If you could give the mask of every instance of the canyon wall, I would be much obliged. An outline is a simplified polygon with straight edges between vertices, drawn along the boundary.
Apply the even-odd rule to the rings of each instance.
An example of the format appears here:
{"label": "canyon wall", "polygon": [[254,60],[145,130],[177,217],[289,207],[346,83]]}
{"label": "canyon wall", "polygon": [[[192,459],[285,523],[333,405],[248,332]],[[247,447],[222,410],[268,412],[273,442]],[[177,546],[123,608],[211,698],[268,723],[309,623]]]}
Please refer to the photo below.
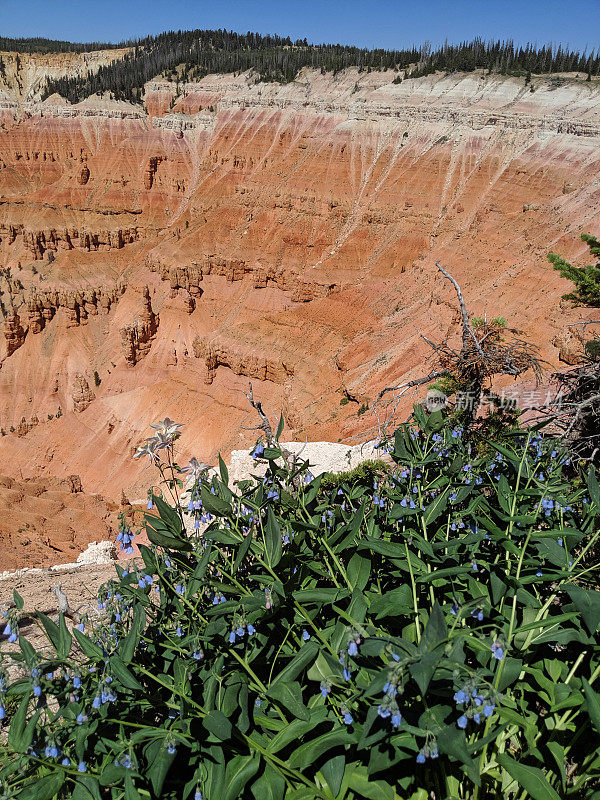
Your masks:
{"label": "canyon wall", "polygon": [[182,463],[193,454],[207,462],[253,441],[254,416],[243,393],[250,379],[267,410],[286,416],[286,438],[358,442],[377,434],[373,413],[358,413],[386,384],[423,374],[429,350],[420,333],[434,339],[457,334],[458,323],[452,287],[437,272],[434,261],[441,260],[459,280],[472,313],[500,315],[541,348],[542,356],[555,367],[570,325],[583,317],[559,299],[569,287],[545,260],[549,249],[586,263],[580,232],[600,233],[600,86],[568,77],[560,85],[535,77],[530,88],[520,79],[480,74],[433,76],[394,84],[395,73],[345,71],[334,76],[306,70],[291,85],[261,84],[250,74],[210,76],[195,84],[148,83],[143,107],[95,97],[73,106],[55,95],[43,103],[13,89],[0,96],[0,293],[3,333],[0,343],[0,453],[4,472],[39,479],[79,475],[85,492],[142,497],[154,476],[130,456],[153,422],[168,415],[185,424],[177,455]]}

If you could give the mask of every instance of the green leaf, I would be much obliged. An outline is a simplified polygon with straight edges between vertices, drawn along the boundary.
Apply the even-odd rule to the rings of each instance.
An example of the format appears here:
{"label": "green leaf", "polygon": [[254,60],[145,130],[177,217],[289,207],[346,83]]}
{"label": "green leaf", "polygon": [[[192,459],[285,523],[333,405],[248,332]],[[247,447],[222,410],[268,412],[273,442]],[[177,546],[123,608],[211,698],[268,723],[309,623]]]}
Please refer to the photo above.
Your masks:
{"label": "green leaf", "polygon": [[111,674],[117,678],[121,685],[132,690],[142,690],[143,686],[139,682],[125,665],[120,657],[115,654],[110,660]]}
{"label": "green leaf", "polygon": [[141,637],[141,633],[146,623],[146,612],[144,607],[141,603],[137,603],[134,608],[131,627],[128,633],[121,643],[119,649],[119,654],[124,664],[128,665],[131,661]]}
{"label": "green leaf", "polygon": [[567,761],[567,757],[565,752],[565,748],[556,741],[549,741],[547,744],[548,749],[551,753],[558,768],[561,778],[562,788],[564,793],[567,780],[565,765]]}
{"label": "green leaf", "polygon": [[247,554],[254,537],[253,531],[250,530],[238,548],[235,560],[232,569],[232,573],[235,574],[239,568],[243,560]]}
{"label": "green leaf", "polygon": [[47,637],[58,655],[60,644],[60,633],[58,625],[46,615],[42,612],[38,611],[36,615],[41,622],[45,630]]}
{"label": "green leaf", "polygon": [[226,485],[228,485],[229,476],[227,468],[220,454],[219,455],[219,469],[222,482]]}
{"label": "green leaf", "polygon": [[67,659],[68,656],[71,650],[72,642],[72,636],[69,632],[66,625],[64,614],[61,612],[59,616],[59,626],[58,649],[58,654],[61,659]]}
{"label": "green leaf", "polygon": [[441,646],[429,652],[424,653],[417,661],[413,661],[409,666],[410,673],[418,685],[422,695],[424,696],[431,680],[440,661],[444,654],[444,647]]}
{"label": "green leaf", "polygon": [[[159,513],[159,517],[164,523],[172,534],[177,537],[182,536],[182,522],[177,510],[167,503],[159,496],[153,495],[152,498],[155,505]],[[151,519],[154,517],[148,517]]]}
{"label": "green leaf", "polygon": [[247,784],[254,776],[258,770],[260,763],[260,757],[256,754],[248,756],[244,755],[237,755],[229,760],[226,767],[225,780],[227,788],[223,800],[235,800],[244,794],[243,790]]}
{"label": "green leaf", "polygon": [[310,662],[314,660],[319,650],[319,646],[315,641],[311,641],[304,644],[289,663],[280,672],[271,683],[271,688],[277,683],[295,680]]}
{"label": "green leaf", "polygon": [[215,494],[213,494],[203,485],[201,489],[201,496],[203,507],[204,509],[215,516],[223,517],[231,514],[231,505],[227,502]]}
{"label": "green leaf", "polygon": [[304,785],[297,788],[288,789],[285,795],[285,800],[322,800],[322,792],[315,787],[305,786]]}
{"label": "green leaf", "polygon": [[513,451],[498,443],[494,441],[490,441],[489,443],[493,448],[499,452],[509,460],[513,465],[518,467],[519,463],[519,459]]}
{"label": "green leaf", "polygon": [[594,466],[591,466],[586,476],[586,483],[589,491],[590,497],[597,510],[600,511],[600,485],[597,479]]}
{"label": "green leaf", "polygon": [[125,793],[124,800],[140,800],[140,795],[134,785],[132,776],[128,773],[125,777],[125,784],[124,782]]}
{"label": "green leaf", "polygon": [[13,599],[16,607],[18,611],[22,611],[23,607],[24,607],[24,603],[23,599],[16,589],[13,592]]}
{"label": "green leaf", "polygon": [[203,719],[203,724],[206,729],[220,740],[225,741],[231,737],[232,729],[232,725],[228,718],[218,709],[214,709]]}
{"label": "green leaf", "polygon": [[600,697],[592,688],[589,682],[584,678],[582,678],[582,683],[586,700],[587,710],[593,725],[599,735],[600,733]]}
{"label": "green leaf", "polygon": [[104,654],[101,648],[97,645],[83,633],[76,629],[73,629],[73,635],[84,653],[87,656],[91,659],[96,661],[104,658]]}
{"label": "green leaf", "polygon": [[35,783],[27,786],[17,795],[17,800],[52,800],[58,793],[64,784],[65,776],[63,772],[59,772],[43,776],[43,779],[35,779]]}
{"label": "green leaf", "polygon": [[300,741],[305,734],[315,728],[324,721],[327,715],[327,709],[324,707],[318,707],[311,710],[309,723],[297,719],[292,721],[289,725],[285,725],[271,740],[267,746],[267,750],[271,753],[274,754],[285,747],[291,742],[296,741]]}
{"label": "green leaf", "polygon": [[450,489],[448,486],[444,491],[434,498],[432,502],[426,507],[423,515],[423,519],[426,525],[427,525],[435,521],[443,512],[447,506],[449,494],[450,494]]}
{"label": "green leaf", "polygon": [[71,800],[101,800],[100,788],[98,781],[95,777],[82,775],[77,777],[73,790],[73,794]]}
{"label": "green leaf", "polygon": [[275,517],[272,507],[269,505],[267,513],[267,520],[264,531],[265,541],[265,553],[267,564],[272,568],[278,564],[282,555],[282,540],[280,527]]}
{"label": "green leaf", "polygon": [[224,757],[221,746],[218,747],[214,746],[208,750],[209,759],[204,758],[204,765],[207,772],[207,777],[204,783],[203,794],[210,800],[210,798],[221,798],[225,791],[225,765],[223,761]]}
{"label": "green leaf", "polygon": [[266,447],[263,452],[262,457],[268,460],[275,460],[282,456],[281,450],[277,447]]}
{"label": "green leaf", "polygon": [[169,753],[162,740],[151,742],[146,750],[146,754],[149,765],[146,771],[146,775],[150,779],[155,795],[160,798],[164,783],[170,768],[176,757],[175,753]]}
{"label": "green leaf", "polygon": [[393,543],[388,541],[377,539],[367,539],[361,541],[358,546],[358,550],[366,550],[379,553],[387,557],[394,558],[400,558],[405,557],[405,548],[403,544],[397,543]]}
{"label": "green leaf", "polygon": [[30,667],[34,666],[34,662],[36,658],[36,651],[28,640],[23,637],[25,636],[19,636],[19,646],[24,656],[26,662]]}
{"label": "green leaf", "polygon": [[387,592],[377,597],[371,602],[370,611],[377,619],[389,616],[402,616],[408,613],[412,612],[412,594],[410,584],[405,584],[400,587]]}
{"label": "green leaf", "polygon": [[412,457],[409,449],[410,445],[410,440],[404,427],[400,427],[395,431],[394,438],[394,456],[400,460],[407,461]]}
{"label": "green leaf", "polygon": [[198,590],[201,586],[209,564],[213,550],[209,544],[204,551],[202,557],[195,568],[188,587],[188,595],[191,596],[195,595]]}
{"label": "green leaf", "polygon": [[278,441],[284,429],[284,421],[283,414],[281,414],[276,434],[276,440]]}
{"label": "green leaf", "polygon": [[300,685],[297,681],[290,682],[278,681],[269,688],[268,696],[279,702],[284,710],[287,709],[296,717],[301,720],[308,721],[310,717],[310,713],[308,709],[304,704],[302,698],[302,690]]}
{"label": "green leaf", "polygon": [[8,743],[11,749],[19,753],[25,752],[27,748],[25,733],[26,722],[31,692],[26,692],[21,701],[18,708],[13,717],[10,727],[8,737]]}
{"label": "green leaf", "polygon": [[339,746],[350,744],[352,741],[352,737],[347,731],[333,730],[318,737],[298,747],[291,755],[288,762],[291,767],[296,768],[304,768],[312,764],[320,757],[332,749]]}
{"label": "green leaf", "polygon": [[369,580],[371,569],[371,563],[370,559],[355,553],[349,561],[346,572],[350,584],[353,590],[355,589],[364,590]]}
{"label": "green leaf", "polygon": [[321,768],[321,772],[334,796],[337,796],[340,792],[346,764],[345,756],[341,754],[327,761]]}
{"label": "green leaf", "polygon": [[437,734],[438,746],[440,751],[464,764],[467,772],[472,781],[478,785],[480,784],[480,777],[476,766],[468,750],[464,731],[460,731],[453,725],[447,725]]}
{"label": "green leaf", "polygon": [[511,510],[511,505],[510,501],[512,497],[512,490],[505,475],[501,474],[498,484],[498,500],[502,509],[509,515]]}
{"label": "green leaf", "polygon": [[435,601],[421,641],[419,647],[422,652],[429,652],[436,648],[440,643],[445,642],[448,634],[445,617],[438,602]]}
{"label": "green leaf", "polygon": [[591,634],[595,633],[600,623],[600,591],[588,590],[578,585],[567,585],[566,589],[573,602],[580,612],[587,627]]}
{"label": "green leaf", "polygon": [[255,800],[283,800],[285,789],[285,781],[281,774],[266,764],[264,774],[252,785],[251,790]]}
{"label": "green leaf", "polygon": [[183,538],[178,538],[168,533],[166,528],[159,518],[145,515],[146,531],[149,541],[154,545],[163,547],[166,549],[177,550],[190,552],[193,548],[190,542]]}
{"label": "green leaf", "polygon": [[245,733],[249,730],[250,724],[249,712],[248,707],[249,693],[247,684],[241,684],[239,695],[239,700],[240,714],[238,719],[237,726],[241,733]]}
{"label": "green leaf", "polygon": [[556,791],[551,787],[543,771],[537,768],[519,763],[514,759],[505,753],[501,753],[495,757],[499,763],[517,783],[520,788],[525,790],[535,800],[561,800]]}
{"label": "green leaf", "polygon": [[523,660],[510,657],[505,657],[503,661],[504,666],[501,677],[497,687],[499,692],[503,692],[517,680],[522,670],[523,664]]}
{"label": "green leaf", "polygon": [[304,603],[333,603],[342,599],[348,596],[348,591],[344,589],[326,588],[320,588],[316,589],[306,589],[297,591],[293,593],[294,600]]}
{"label": "green leaf", "polygon": [[365,767],[357,767],[350,772],[349,779],[349,787],[361,796],[370,800],[394,800],[395,794],[393,786],[387,782],[379,780],[375,781],[369,778],[367,771]]}

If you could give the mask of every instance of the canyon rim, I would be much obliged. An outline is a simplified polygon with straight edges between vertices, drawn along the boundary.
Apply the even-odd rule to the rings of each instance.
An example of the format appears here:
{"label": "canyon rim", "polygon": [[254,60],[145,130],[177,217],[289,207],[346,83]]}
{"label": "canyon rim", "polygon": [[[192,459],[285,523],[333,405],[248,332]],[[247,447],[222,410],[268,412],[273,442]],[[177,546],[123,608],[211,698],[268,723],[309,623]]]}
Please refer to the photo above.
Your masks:
{"label": "canyon rim", "polygon": [[458,329],[455,296],[434,267],[436,259],[446,263],[461,285],[472,313],[503,316],[537,346],[551,367],[570,361],[582,312],[559,300],[568,284],[546,263],[549,249],[584,264],[587,252],[578,234],[597,231],[600,214],[600,86],[580,76],[518,78],[485,72],[434,74],[395,83],[394,71],[361,72],[351,67],[335,74],[304,68],[287,84],[260,81],[254,73],[209,75],[192,83],[158,79],[146,83],[141,106],[97,95],[73,104],[56,94],[41,100],[45,78],[74,75],[122,57],[125,49],[85,53],[0,53],[5,70],[0,79],[0,253],[4,335],[0,344],[1,507],[0,546],[4,568],[71,560],[90,541],[108,536],[123,492],[130,501],[145,497],[149,477],[131,457],[151,422],[170,414],[186,425],[178,445],[184,462],[193,454],[207,462],[253,443],[256,420],[244,394],[250,379],[267,410],[285,415],[287,439],[357,443],[374,437],[377,423],[371,412],[359,414],[388,383],[421,375],[429,349],[420,334],[438,340]]}

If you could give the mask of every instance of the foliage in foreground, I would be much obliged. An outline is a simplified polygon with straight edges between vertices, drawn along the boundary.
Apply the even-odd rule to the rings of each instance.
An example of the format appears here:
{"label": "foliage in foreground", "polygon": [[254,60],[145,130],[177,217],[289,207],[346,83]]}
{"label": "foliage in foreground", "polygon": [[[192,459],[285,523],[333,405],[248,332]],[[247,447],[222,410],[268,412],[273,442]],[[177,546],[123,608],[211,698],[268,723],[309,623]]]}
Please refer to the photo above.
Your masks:
{"label": "foliage in foreground", "polygon": [[[563,479],[561,446],[533,432],[519,434],[510,446],[496,445],[491,453],[474,459],[459,430],[446,427],[439,411],[431,416],[416,408],[417,426],[400,427],[389,446],[395,466],[379,483],[367,472],[364,480],[323,491],[321,478],[312,479],[305,463],[293,473],[278,465],[279,448],[256,448],[268,465],[266,476],[230,488],[223,463],[219,480],[196,468],[187,514],[210,521],[207,531],[185,538],[179,512],[155,496],[158,514],[148,513],[147,528],[153,547],[141,547],[144,565],[131,565],[100,593],[104,621],[81,631],[38,614],[55,653],[39,653],[20,635],[13,655],[25,673],[12,683],[4,674],[0,696],[20,701],[8,734],[9,755],[0,772],[5,797],[134,800],[141,798],[228,800],[367,798],[374,800],[445,798],[600,798],[600,634],[600,598],[596,570],[589,557],[598,536],[600,488],[592,470],[576,485]],[[172,424],[163,434],[167,453],[178,432]],[[6,621],[15,640],[18,618]]]}
{"label": "foliage in foreground", "polygon": [[[591,264],[581,268],[574,266],[557,254],[549,253],[548,259],[555,269],[564,277],[572,281],[575,285],[575,290],[564,295],[562,299],[568,299],[575,305],[581,305],[593,307],[600,307],[600,260],[595,265]],[[600,242],[593,236],[583,233],[580,238],[588,245],[591,256],[600,257]]]}

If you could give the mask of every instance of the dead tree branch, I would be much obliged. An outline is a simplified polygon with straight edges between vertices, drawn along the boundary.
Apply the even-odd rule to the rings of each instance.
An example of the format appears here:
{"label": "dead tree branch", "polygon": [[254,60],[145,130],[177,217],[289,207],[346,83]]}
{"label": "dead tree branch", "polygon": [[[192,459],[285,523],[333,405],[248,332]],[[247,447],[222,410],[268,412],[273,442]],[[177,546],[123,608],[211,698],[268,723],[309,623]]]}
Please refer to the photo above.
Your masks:
{"label": "dead tree branch", "polygon": [[379,393],[375,401],[376,404],[386,393],[402,390],[402,393],[411,388],[422,385],[443,376],[449,376],[452,374],[446,369],[432,371],[426,376],[393,386],[384,388]]}
{"label": "dead tree branch", "polygon": [[[281,452],[284,460],[289,470],[293,475],[296,471],[299,463],[299,457],[280,444],[274,434],[268,417],[264,411],[261,402],[254,399],[252,382],[249,382],[249,393],[244,392],[250,404],[257,412],[261,420],[261,424],[255,427],[256,430],[262,430],[265,436],[268,446],[273,448],[277,447]],[[295,487],[299,484],[299,479],[296,475],[292,480]]]}
{"label": "dead tree branch", "polygon": [[249,393],[244,392],[244,393],[252,407],[256,410],[261,420],[261,424],[255,428],[258,430],[262,430],[265,436],[268,446],[272,447],[276,446],[276,439],[273,433],[269,419],[263,409],[260,401],[254,401],[252,382],[249,382]]}
{"label": "dead tree branch", "polygon": [[463,351],[467,349],[469,345],[469,340],[472,338],[481,357],[484,358],[484,354],[482,350],[475,334],[470,325],[469,316],[461,289],[458,283],[454,277],[442,267],[440,263],[436,261],[436,266],[442,273],[453,285],[457,293],[462,319],[462,341]]}
{"label": "dead tree branch", "polygon": [[[455,384],[457,393],[468,398],[469,404],[462,410],[460,422],[466,432],[476,420],[485,381],[497,375],[509,375],[516,377],[532,369],[537,382],[542,375],[544,362],[540,360],[534,346],[518,337],[519,331],[507,328],[495,321],[472,325],[462,291],[456,279],[437,261],[435,265],[445,278],[451,282],[456,292],[462,320],[462,345],[459,351],[449,346],[446,338],[440,343],[433,342],[422,333],[418,332],[431,348],[437,368],[424,377],[386,387],[380,391],[372,407],[376,416],[380,430],[391,422],[387,412],[391,403],[394,414],[401,398],[411,387],[419,386],[441,377],[451,377]],[[383,424],[375,407],[389,391],[396,395],[386,408],[386,418]],[[512,334],[512,338],[506,341],[506,334]]]}

